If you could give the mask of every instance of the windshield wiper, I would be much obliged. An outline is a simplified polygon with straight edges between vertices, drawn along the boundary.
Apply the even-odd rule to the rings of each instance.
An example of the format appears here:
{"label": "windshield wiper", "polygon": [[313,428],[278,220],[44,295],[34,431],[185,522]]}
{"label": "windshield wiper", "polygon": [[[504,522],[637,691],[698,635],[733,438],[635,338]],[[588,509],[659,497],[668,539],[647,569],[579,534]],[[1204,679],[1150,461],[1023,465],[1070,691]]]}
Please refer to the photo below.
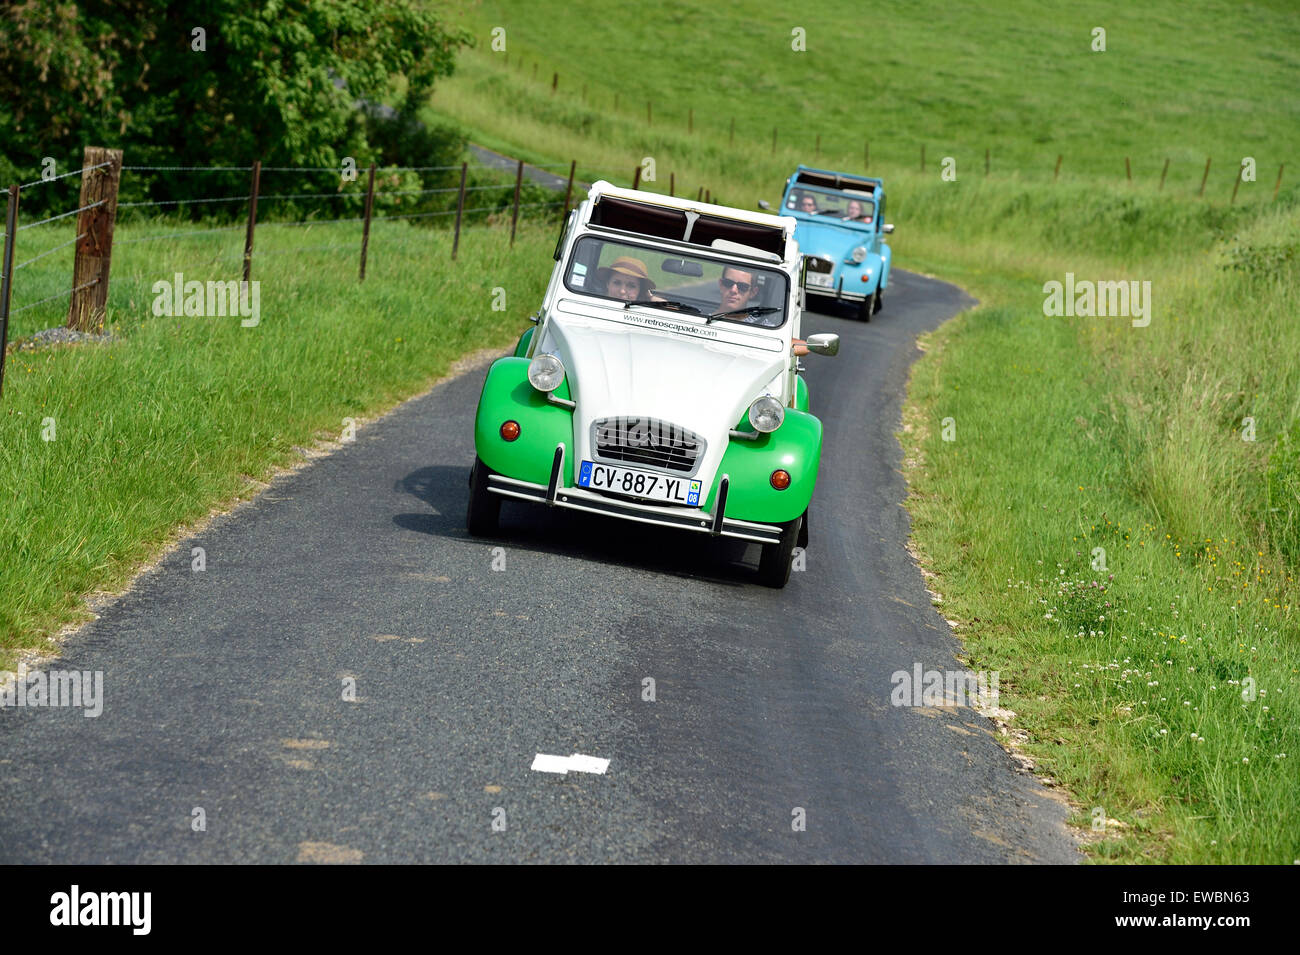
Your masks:
{"label": "windshield wiper", "polygon": [[771,307],[751,306],[751,307],[729,311],[721,312],[710,315],[706,318],[706,325],[714,320],[736,315],[747,315],[753,317],[769,314],[781,311],[779,307]]}
{"label": "windshield wiper", "polygon": [[668,310],[681,311],[691,314],[698,315],[704,314],[699,309],[689,304],[667,300],[639,300],[625,303],[625,311],[635,305],[642,306],[663,308]]}

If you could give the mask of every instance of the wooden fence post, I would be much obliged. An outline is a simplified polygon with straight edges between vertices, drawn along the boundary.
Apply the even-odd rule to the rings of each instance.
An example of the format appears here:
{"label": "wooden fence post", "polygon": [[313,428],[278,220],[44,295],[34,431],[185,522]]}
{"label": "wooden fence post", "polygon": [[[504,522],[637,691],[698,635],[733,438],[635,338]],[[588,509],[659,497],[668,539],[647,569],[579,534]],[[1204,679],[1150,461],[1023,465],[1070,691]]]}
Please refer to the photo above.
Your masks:
{"label": "wooden fence post", "polygon": [[697,202],[703,201],[703,188],[704,187],[700,186],[697,192]]}
{"label": "wooden fence post", "polygon": [[[122,162],[122,151],[86,146],[83,156],[83,168],[109,163],[107,167],[82,173],[79,207],[83,208],[77,219],[72,292],[66,327],[84,332],[101,330],[105,317],[119,181]],[[84,209],[94,203],[95,208]]]}
{"label": "wooden fence post", "polygon": [[642,172],[642,168],[639,164],[634,167],[634,174],[632,178],[632,189],[634,190],[639,189]]}
{"label": "wooden fence post", "polygon": [[374,182],[376,167],[372,162],[369,168],[367,190],[364,205],[364,216],[360,263],[359,280],[364,282],[373,204],[374,188]]}
{"label": "wooden fence post", "polygon": [[1211,163],[1211,157],[1207,157],[1205,168],[1202,181],[1198,195],[1203,197],[1206,184],[1207,181]]}
{"label": "wooden fence post", "polygon": [[1273,201],[1276,201],[1280,188],[1285,165],[1284,163],[1279,166],[1279,170],[1275,184],[1275,188],[1273,194]]}
{"label": "wooden fence post", "polygon": [[1167,173],[1170,163],[1170,159],[1166,158],[1162,171],[1158,191],[1163,191],[1163,187],[1165,183]]}
{"label": "wooden fence post", "polygon": [[455,221],[452,254],[452,260],[455,261],[457,257],[460,232],[465,199],[467,168],[467,162],[463,162],[461,170],[456,215]]}
{"label": "wooden fence post", "polygon": [[558,72],[553,73],[552,87],[551,91],[553,95],[556,93],[558,86]]}
{"label": "wooden fence post", "polygon": [[510,246],[513,247],[515,240],[519,208],[519,204],[522,178],[523,164],[522,158],[517,164],[516,183],[515,181],[511,226]]}
{"label": "wooden fence post", "polygon": [[1125,157],[1126,179],[1130,184],[1132,180],[1131,171],[1130,157],[1126,156]]}
{"label": "wooden fence post", "polygon": [[1055,166],[1053,180],[1057,181],[1059,177],[1059,172],[1062,164],[1063,156],[1059,153],[1057,159]]}
{"label": "wooden fence post", "polygon": [[4,253],[0,270],[0,396],[3,392],[3,381],[5,354],[7,347],[7,329],[10,310],[14,251],[16,235],[20,187],[16,184],[9,186],[5,222]]}
{"label": "wooden fence post", "polygon": [[569,209],[576,166],[576,159],[571,161],[562,212],[562,218],[567,217]]}
{"label": "wooden fence post", "polygon": [[1238,165],[1234,182],[1234,187],[1230,201],[1230,205],[1235,205],[1235,201],[1242,178],[1243,172],[1242,168]]}
{"label": "wooden fence post", "polygon": [[254,240],[258,199],[260,187],[260,178],[261,164],[260,160],[255,160],[252,166],[250,188],[250,199],[243,264],[243,282],[249,282],[251,278],[251,267],[254,245]]}
{"label": "wooden fence post", "polygon": [[669,196],[671,197],[675,196],[675,173],[670,171],[670,187]]}

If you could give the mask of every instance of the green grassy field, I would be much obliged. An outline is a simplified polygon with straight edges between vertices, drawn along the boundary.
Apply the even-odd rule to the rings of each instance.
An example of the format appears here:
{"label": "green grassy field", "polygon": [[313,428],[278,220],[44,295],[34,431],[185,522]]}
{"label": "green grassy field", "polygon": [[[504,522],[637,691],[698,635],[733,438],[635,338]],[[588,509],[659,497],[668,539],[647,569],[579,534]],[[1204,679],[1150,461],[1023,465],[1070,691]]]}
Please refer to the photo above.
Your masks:
{"label": "green grassy field", "polygon": [[[303,460],[298,449],[341,437],[347,418],[362,419],[422,390],[462,355],[510,345],[543,293],[556,232],[554,223],[524,220],[512,251],[506,224],[479,225],[462,233],[458,262],[450,262],[451,233],[398,222],[374,223],[365,283],[357,282],[358,224],[259,229],[254,276],[261,284],[259,325],[244,328],[239,317],[155,317],[153,283],[181,271],[187,280],[238,279],[244,237],[239,230],[155,242],[118,244],[113,261],[107,328],[121,337],[115,344],[14,351],[8,356],[0,422],[0,669],[11,668],[18,650],[43,647],[60,626],[85,617],[84,594],[118,589],[178,531],[221,507],[256,493],[271,470]],[[16,274],[15,307],[67,288],[72,250],[67,248]],[[65,299],[23,312],[12,331],[18,336],[65,323]],[[28,257],[66,237],[33,230],[22,234]],[[164,231],[156,222],[118,228],[117,241]]]}
{"label": "green grassy field", "polygon": [[[481,3],[464,12],[481,43],[433,98],[430,111],[468,125],[481,142],[544,161],[578,158],[580,173],[625,182],[644,157],[654,158],[660,192],[674,172],[679,195],[704,188],[734,206],[775,199],[795,162],[862,171],[887,179],[896,265],[951,279],[983,303],[926,338],[905,408],[904,442],[916,544],[976,669],[1000,670],[1002,698],[1039,769],[1069,793],[1085,832],[1096,808],[1120,824],[1088,838],[1097,861],[1289,863],[1300,856],[1300,794],[1291,765],[1300,750],[1300,597],[1294,577],[1300,558],[1300,195],[1300,96],[1292,80],[1300,63],[1300,15],[1288,4],[1074,4],[1062,12],[1019,1],[990,12],[938,4],[824,4],[790,14],[751,2],[720,6],[676,1],[637,18],[611,14],[595,3]],[[1151,281],[1152,320],[1045,317],[1043,285],[1070,272],[1083,279]],[[1245,157],[1255,160],[1257,179],[1232,188]],[[506,28],[507,53],[490,51],[492,28]],[[806,53],[791,50],[793,28],[806,29]],[[1106,52],[1091,51],[1094,27],[1106,29]],[[955,159],[956,182],[940,178],[943,158]],[[956,440],[944,441],[943,419],[953,418]],[[1204,198],[1198,196],[1207,156],[1212,162]],[[1280,164],[1290,170],[1272,201]]]}

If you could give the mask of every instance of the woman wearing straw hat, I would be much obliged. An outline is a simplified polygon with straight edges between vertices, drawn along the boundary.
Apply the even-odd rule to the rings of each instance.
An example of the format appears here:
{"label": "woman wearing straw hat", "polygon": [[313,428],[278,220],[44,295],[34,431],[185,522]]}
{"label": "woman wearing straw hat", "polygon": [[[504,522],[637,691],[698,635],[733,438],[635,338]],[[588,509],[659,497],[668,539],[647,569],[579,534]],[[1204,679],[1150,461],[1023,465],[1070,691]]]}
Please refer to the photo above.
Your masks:
{"label": "woman wearing straw hat", "polygon": [[628,256],[618,257],[610,266],[600,268],[596,270],[597,279],[604,284],[607,296],[625,301],[641,301],[647,299],[660,300],[649,293],[655,288],[655,284],[649,277],[647,268],[641,260]]}

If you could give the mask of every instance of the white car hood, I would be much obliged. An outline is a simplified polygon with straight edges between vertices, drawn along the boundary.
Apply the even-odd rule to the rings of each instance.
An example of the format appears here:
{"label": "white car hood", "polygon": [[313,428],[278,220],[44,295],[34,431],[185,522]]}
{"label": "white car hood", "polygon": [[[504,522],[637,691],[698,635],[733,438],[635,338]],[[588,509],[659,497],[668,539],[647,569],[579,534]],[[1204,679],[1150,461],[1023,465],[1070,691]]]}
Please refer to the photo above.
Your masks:
{"label": "white car hood", "polygon": [[[751,401],[768,391],[783,401],[783,374],[788,368],[785,346],[775,351],[726,342],[755,333],[745,328],[712,326],[723,340],[716,340],[566,311],[553,312],[538,351],[554,353],[564,362],[575,410],[575,460],[593,460],[591,426],[594,420],[618,415],[651,418],[687,429],[706,440],[705,454],[697,475],[710,483],[728,445],[728,432],[744,415]],[[700,331],[696,323],[680,322],[670,313],[663,314],[666,323]],[[769,333],[757,339],[769,345],[775,338]]]}

